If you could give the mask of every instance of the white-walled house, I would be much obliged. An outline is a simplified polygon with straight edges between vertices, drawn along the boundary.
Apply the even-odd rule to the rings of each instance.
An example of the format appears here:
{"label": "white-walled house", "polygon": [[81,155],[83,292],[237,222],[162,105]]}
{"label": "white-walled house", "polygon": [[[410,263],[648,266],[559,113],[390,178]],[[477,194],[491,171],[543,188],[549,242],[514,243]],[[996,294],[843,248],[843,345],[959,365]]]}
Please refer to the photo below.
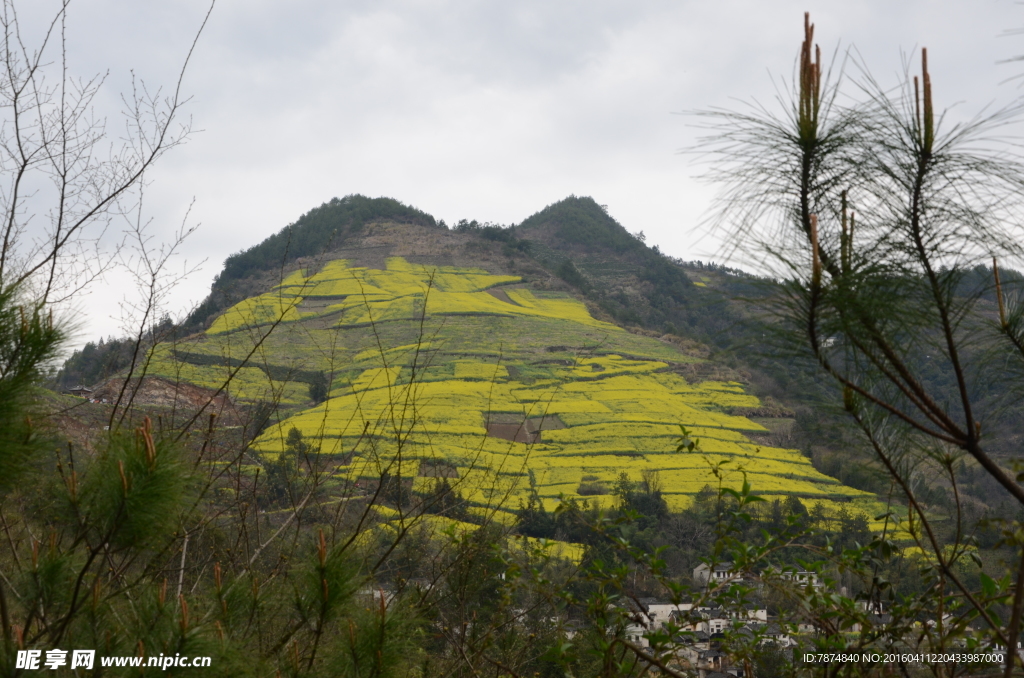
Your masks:
{"label": "white-walled house", "polygon": [[781,573],[781,578],[794,582],[802,586],[810,586],[815,589],[820,589],[825,585],[820,580],[816,572],[810,571],[790,571]]}
{"label": "white-walled house", "polygon": [[713,567],[706,563],[702,563],[693,569],[693,577],[695,584],[708,586],[715,585],[729,581],[742,579],[739,573],[734,572],[732,562],[716,563]]}
{"label": "white-walled house", "polygon": [[648,629],[663,628],[669,621],[674,613],[684,613],[688,612],[693,608],[692,603],[680,603],[676,604],[666,601],[653,598],[640,598],[638,601],[642,607],[642,611],[647,620]]}

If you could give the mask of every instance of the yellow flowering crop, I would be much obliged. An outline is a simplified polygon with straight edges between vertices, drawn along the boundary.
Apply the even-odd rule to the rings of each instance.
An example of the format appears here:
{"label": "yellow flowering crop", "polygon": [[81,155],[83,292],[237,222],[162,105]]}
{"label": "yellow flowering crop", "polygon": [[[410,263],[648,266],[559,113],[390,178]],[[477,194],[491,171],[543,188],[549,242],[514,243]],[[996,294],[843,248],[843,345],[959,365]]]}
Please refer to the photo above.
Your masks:
{"label": "yellow flowering crop", "polygon": [[[237,304],[214,321],[204,338],[194,340],[187,350],[209,356],[246,355],[249,333],[238,331],[280,320],[283,326],[265,342],[263,359],[279,365],[299,365],[307,371],[323,369],[324,347],[334,347],[332,388],[327,401],[309,408],[306,382],[270,380],[265,370],[244,367],[229,392],[233,398],[253,401],[281,392],[281,402],[292,407],[284,421],[269,426],[252,446],[267,455],[280,453],[293,426],[329,454],[356,454],[350,466],[338,471],[338,478],[371,478],[382,466],[402,458],[402,476],[413,478],[413,491],[428,492],[436,479],[416,476],[420,460],[444,460],[457,470],[456,484],[475,512],[512,511],[535,491],[548,509],[564,497],[576,498],[583,476],[594,476],[611,491],[621,472],[638,481],[641,471],[659,470],[666,499],[672,508],[684,508],[705,485],[718,483],[706,461],[725,462],[726,478],[738,488],[745,474],[755,491],[774,496],[798,496],[830,507],[870,501],[871,496],[822,475],[797,451],[759,446],[748,435],[768,432],[762,425],[729,412],[760,405],[738,382],[688,381],[678,367],[697,360],[656,339],[633,334],[592,317],[584,304],[564,293],[526,289],[516,275],[493,275],[482,269],[422,266],[397,257],[386,260],[386,271],[354,266],[350,260],[329,261],[316,274],[295,270],[270,292]],[[153,371],[214,388],[228,368],[179,362],[170,351],[156,352]],[[700,453],[676,453],[682,423],[700,443]],[[614,494],[585,497],[593,505],[611,506]]]}
{"label": "yellow flowering crop", "polygon": [[298,308],[301,299],[276,291],[245,300],[232,307],[221,316],[216,319],[207,332],[212,335],[242,329],[246,329],[281,321],[289,322],[302,318]]}

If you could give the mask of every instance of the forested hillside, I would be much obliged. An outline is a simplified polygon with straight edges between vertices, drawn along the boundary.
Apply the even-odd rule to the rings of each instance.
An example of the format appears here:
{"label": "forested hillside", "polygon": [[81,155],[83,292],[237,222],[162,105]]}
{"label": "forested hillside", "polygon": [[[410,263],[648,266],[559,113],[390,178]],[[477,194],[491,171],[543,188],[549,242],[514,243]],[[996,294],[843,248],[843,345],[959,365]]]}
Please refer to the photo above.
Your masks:
{"label": "forested hillside", "polygon": [[[228,258],[208,297],[174,333],[178,337],[210,325],[223,311],[246,298],[281,285],[282,277],[300,265],[319,267],[336,255],[350,255],[371,265],[383,267],[385,251],[391,251],[406,226],[420,247],[402,250],[412,260],[428,265],[439,263],[484,264],[489,270],[518,274],[546,289],[561,290],[586,301],[600,317],[654,337],[668,335],[689,354],[703,359],[699,370],[708,378],[741,383],[761,400],[756,408],[736,409],[754,418],[765,430],[754,438],[766,444],[800,450],[818,470],[856,488],[877,493],[887,492],[888,483],[856,436],[849,434],[835,394],[829,391],[815,365],[798,361],[788,347],[775,340],[772,321],[761,308],[776,291],[774,282],[709,262],[685,262],[671,259],[619,224],[593,198],[573,196],[547,207],[515,226],[502,226],[463,220],[449,229],[428,214],[388,198],[371,199],[356,195],[324,203],[265,241]],[[68,359],[59,381],[62,387],[94,384],[114,374],[125,364],[129,347],[113,339],[100,345],[91,344]],[[977,517],[998,509],[1004,493],[980,473],[978,486],[968,481],[961,490],[978,501],[972,509]],[[977,294],[996,311],[990,273],[981,268],[962,282],[961,295]],[[938,506],[954,501],[949,489],[940,485],[924,489],[922,497]],[[1022,276],[1012,271],[1003,272],[1008,286],[1018,284]],[[1021,416],[1020,407],[1005,412],[1007,426]],[[936,388],[949,381],[950,374],[932,374]],[[383,224],[391,224],[382,239],[372,233]],[[322,365],[297,368],[303,374],[317,373]]]}
{"label": "forested hillside", "polygon": [[[645,603],[607,603],[606,590],[633,600],[708,601],[691,618],[699,626],[728,608],[759,609],[774,623],[825,625],[837,613],[811,590],[794,593],[785,574],[778,594],[759,588],[704,587],[694,573],[704,563],[730,559],[765,582],[781,570],[815,568],[831,591],[864,596],[881,577],[905,619],[920,618],[922,554],[888,483],[858,439],[848,432],[837,394],[777,336],[776,320],[765,309],[781,289],[776,283],[711,263],[674,261],[626,230],[590,198],[569,197],[513,227],[462,220],[451,228],[394,201],[352,197],[323,204],[272,238],[231,258],[205,303],[181,325],[163,321],[138,341],[108,340],[74,354],[59,377],[66,385],[96,379],[93,402],[78,400],[57,422],[75,446],[88,448],[116,416],[149,417],[162,432],[188,431],[184,439],[208,475],[205,514],[178,550],[183,582],[198,582],[211,562],[243,577],[271,577],[312,542],[322,575],[314,600],[339,587],[349,627],[366,649],[399,663],[405,647],[418,662],[440,665],[501,661],[546,676],[564,666],[588,676],[605,650],[559,653],[565,638],[598,645],[609,635],[628,638]],[[956,491],[922,467],[915,489],[941,540],[952,540],[960,523],[947,519],[959,508],[983,568],[960,574],[969,587],[992,581],[1008,548],[989,518],[1003,510],[1004,494],[988,475],[961,459]],[[255,615],[279,637],[295,627],[312,640],[323,623],[288,608],[286,589],[269,585],[275,594]],[[729,649],[771,677],[779,651],[756,641]],[[995,307],[986,269],[976,270],[957,291]],[[358,606],[375,596],[396,602],[357,622]],[[239,533],[231,544],[204,530],[223,522]],[[259,643],[258,634],[233,625],[230,636],[241,645]],[[868,625],[876,608],[851,607],[841,614]],[[451,637],[447,629],[467,620],[485,634]],[[424,643],[406,643],[415,624],[433,634]],[[371,641],[364,634],[382,622],[395,625]],[[928,378],[939,388],[950,376],[937,368]],[[1011,426],[1018,411],[1011,403],[1002,425]],[[809,564],[806,553],[824,554],[830,560]],[[1008,288],[1021,276],[1003,273]],[[815,642],[806,631],[793,642]]]}

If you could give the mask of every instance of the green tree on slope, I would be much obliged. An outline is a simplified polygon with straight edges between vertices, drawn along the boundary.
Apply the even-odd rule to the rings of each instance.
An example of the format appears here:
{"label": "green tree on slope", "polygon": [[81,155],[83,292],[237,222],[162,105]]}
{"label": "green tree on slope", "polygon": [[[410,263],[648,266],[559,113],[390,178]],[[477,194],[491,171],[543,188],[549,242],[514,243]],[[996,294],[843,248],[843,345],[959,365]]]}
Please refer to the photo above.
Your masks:
{"label": "green tree on slope", "polygon": [[[920,74],[908,74],[897,90],[887,90],[865,73],[854,85],[858,92],[847,98],[847,80],[828,80],[808,20],[791,98],[779,113],[757,106],[744,113],[707,112],[712,132],[705,147],[717,159],[710,176],[724,185],[718,222],[740,251],[761,253],[785,281],[785,292],[774,307],[782,341],[795,356],[812,361],[834,379],[843,405],[908,506],[903,515],[892,514],[934,561],[923,574],[935,614],[953,613],[952,620],[927,627],[925,635],[930,647],[948,647],[964,634],[966,620],[978,618],[996,644],[1016,646],[1024,600],[1024,555],[1020,523],[1005,519],[1002,536],[1016,554],[1007,584],[982,576],[985,587],[970,587],[963,573],[974,552],[974,538],[957,499],[948,518],[955,528],[946,544],[916,491],[915,474],[926,473],[942,478],[955,496],[964,459],[985,470],[1019,506],[1024,507],[1024,491],[1014,468],[1021,460],[994,458],[995,436],[1021,433],[997,426],[1007,407],[1019,404],[1024,355],[1024,305],[1019,294],[1008,295],[1000,281],[996,261],[1021,262],[1023,166],[1012,145],[992,137],[995,128],[1019,118],[1020,108],[1009,108],[959,124],[948,124],[936,106],[926,49],[920,52]],[[936,390],[933,372],[944,374],[949,387]],[[977,271],[988,262],[987,275],[979,280]],[[1009,616],[999,614],[1004,604],[1011,607]]]}

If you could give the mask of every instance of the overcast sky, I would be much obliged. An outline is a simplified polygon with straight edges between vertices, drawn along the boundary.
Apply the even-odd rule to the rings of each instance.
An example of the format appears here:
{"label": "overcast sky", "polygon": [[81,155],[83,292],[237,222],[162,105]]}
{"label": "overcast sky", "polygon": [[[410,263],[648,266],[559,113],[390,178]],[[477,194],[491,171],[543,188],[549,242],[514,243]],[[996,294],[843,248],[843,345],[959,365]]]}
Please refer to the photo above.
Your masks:
{"label": "overcast sky", "polygon": [[[353,193],[393,197],[451,223],[462,218],[511,224],[570,194],[592,196],[629,230],[646,232],[647,242],[683,259],[715,258],[717,241],[699,237],[697,227],[714,191],[697,180],[701,167],[679,151],[697,138],[685,111],[773,97],[772,77],[789,77],[802,35],[802,11],[810,10],[825,54],[854,45],[878,79],[895,84],[904,56],[923,45],[929,48],[936,104],[966,116],[987,104],[1006,104],[1023,93],[1009,77],[1024,72],[1024,64],[997,63],[1024,51],[1024,38],[1002,34],[1024,24],[1024,7],[1010,0],[940,1],[687,1],[517,0],[510,2],[462,0],[219,0],[186,74],[185,91],[194,96],[187,110],[201,133],[166,157],[153,176],[148,201],[156,230],[167,233],[179,225],[190,202],[195,201],[190,219],[200,227],[182,250],[183,259],[205,265],[178,289],[170,310],[179,313],[203,297],[226,256],[257,243],[329,198]],[[69,45],[73,70],[81,76],[110,70],[102,112],[113,120],[131,69],[150,84],[171,83],[207,7],[203,1],[73,0],[69,12]],[[81,339],[118,333],[117,306],[124,282],[113,276],[84,301]],[[55,0],[34,0],[21,9],[27,22],[36,21]]]}

